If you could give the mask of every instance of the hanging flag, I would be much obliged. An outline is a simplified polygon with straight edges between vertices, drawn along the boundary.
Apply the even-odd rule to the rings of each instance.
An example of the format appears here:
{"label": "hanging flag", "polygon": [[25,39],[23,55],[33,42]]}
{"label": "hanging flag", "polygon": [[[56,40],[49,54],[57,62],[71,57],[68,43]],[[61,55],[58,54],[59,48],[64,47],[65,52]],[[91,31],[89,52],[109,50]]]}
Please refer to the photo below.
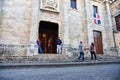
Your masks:
{"label": "hanging flag", "polygon": [[101,16],[97,13],[94,13],[93,17],[94,15],[94,23],[97,24],[101,24],[100,17]]}

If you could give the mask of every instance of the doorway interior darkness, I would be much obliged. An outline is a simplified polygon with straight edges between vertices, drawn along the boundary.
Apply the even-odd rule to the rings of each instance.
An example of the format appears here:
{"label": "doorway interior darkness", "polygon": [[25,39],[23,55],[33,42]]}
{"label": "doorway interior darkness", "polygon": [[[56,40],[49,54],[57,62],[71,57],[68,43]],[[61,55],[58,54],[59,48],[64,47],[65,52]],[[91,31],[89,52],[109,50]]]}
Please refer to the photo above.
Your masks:
{"label": "doorway interior darkness", "polygon": [[40,21],[39,26],[39,30],[38,37],[41,42],[41,46],[44,54],[56,54],[56,40],[58,36],[58,24],[56,23],[48,22],[44,21]]}

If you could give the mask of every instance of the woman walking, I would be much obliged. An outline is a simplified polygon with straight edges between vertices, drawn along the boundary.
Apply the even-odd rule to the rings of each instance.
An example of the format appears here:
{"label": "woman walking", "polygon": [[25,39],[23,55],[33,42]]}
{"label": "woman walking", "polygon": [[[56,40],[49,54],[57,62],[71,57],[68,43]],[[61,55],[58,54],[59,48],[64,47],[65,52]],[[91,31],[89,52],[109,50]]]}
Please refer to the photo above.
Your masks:
{"label": "woman walking", "polygon": [[91,59],[93,62],[93,55],[96,61],[96,58],[95,47],[94,43],[91,43],[90,47]]}

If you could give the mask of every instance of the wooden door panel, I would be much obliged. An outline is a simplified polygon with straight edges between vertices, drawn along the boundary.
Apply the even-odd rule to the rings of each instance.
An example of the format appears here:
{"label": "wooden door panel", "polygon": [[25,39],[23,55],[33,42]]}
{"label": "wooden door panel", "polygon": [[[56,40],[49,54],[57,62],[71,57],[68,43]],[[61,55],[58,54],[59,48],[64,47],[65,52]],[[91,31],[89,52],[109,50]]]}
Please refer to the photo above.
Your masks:
{"label": "wooden door panel", "polygon": [[[38,38],[41,40],[41,44],[43,51],[43,53],[56,53],[56,44],[55,39],[56,41],[58,34],[57,36],[57,31],[51,30],[46,30],[48,29],[44,30],[41,30],[39,34],[43,37]],[[48,43],[50,39],[50,45],[49,47]]]}
{"label": "wooden door panel", "polygon": [[93,31],[94,38],[94,42],[96,50],[96,53],[99,54],[103,54],[102,39],[102,37],[101,32],[97,31]]}

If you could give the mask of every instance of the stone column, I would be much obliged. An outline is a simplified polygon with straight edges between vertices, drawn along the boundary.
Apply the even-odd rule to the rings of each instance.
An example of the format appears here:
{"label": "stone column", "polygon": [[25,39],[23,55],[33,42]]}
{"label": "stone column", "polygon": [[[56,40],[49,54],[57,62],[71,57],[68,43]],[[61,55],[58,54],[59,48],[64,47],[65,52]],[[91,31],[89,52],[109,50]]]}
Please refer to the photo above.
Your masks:
{"label": "stone column", "polygon": [[38,55],[38,51],[36,41],[38,39],[38,35],[39,23],[38,16],[39,18],[39,10],[40,12],[39,7],[40,3],[39,5],[39,0],[34,1],[34,0],[31,1],[32,7],[31,5],[32,10],[31,15],[31,20],[30,33],[29,43],[27,44],[29,44],[28,55]]}
{"label": "stone column", "polygon": [[91,38],[90,34],[91,36],[90,32],[91,33],[90,31],[92,26],[92,20],[91,22],[92,18],[91,20],[92,12],[88,10],[91,8],[90,0],[85,0],[84,4],[85,6],[85,28],[84,26],[85,37],[84,38],[86,42],[83,43],[86,43],[85,46],[89,47],[89,44],[92,42],[88,39],[92,39]]}
{"label": "stone column", "polygon": [[3,4],[3,0],[0,0],[0,44],[2,44],[2,27],[1,29],[2,23],[2,10]]}
{"label": "stone column", "polygon": [[69,24],[68,19],[69,19],[68,16],[69,18],[68,13],[69,13],[68,10],[69,5],[68,4],[67,6],[68,2],[67,0],[63,0],[63,40],[64,38],[63,43],[63,48],[62,53],[68,55],[69,55],[68,49],[70,46],[69,32],[69,25],[68,22]]}
{"label": "stone column", "polygon": [[0,0],[0,24],[1,26],[2,16],[2,12],[3,0]]}
{"label": "stone column", "polygon": [[110,10],[109,1],[110,0],[105,0],[105,7],[106,11],[105,9],[106,13],[105,11],[106,17],[106,27],[105,25],[106,29],[106,32],[107,36],[106,37],[108,41],[107,40],[108,43],[107,44],[108,48],[113,47],[114,47],[114,41],[113,36],[113,32],[112,28],[113,30],[112,23],[112,19]]}

